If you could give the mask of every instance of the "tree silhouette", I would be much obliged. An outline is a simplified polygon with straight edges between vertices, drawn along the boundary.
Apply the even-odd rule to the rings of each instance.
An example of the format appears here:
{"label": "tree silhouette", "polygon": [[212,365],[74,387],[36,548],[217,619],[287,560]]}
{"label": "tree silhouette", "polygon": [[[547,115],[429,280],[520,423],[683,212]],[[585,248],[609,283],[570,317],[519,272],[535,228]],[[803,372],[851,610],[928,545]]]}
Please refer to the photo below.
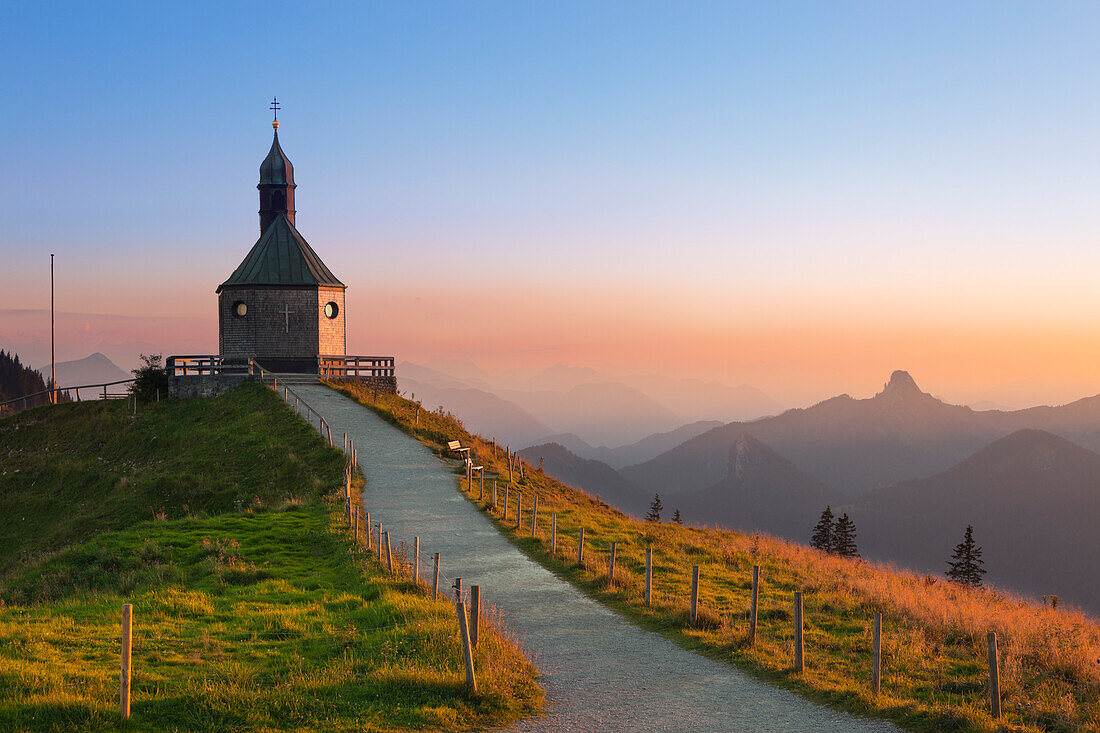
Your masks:
{"label": "tree silhouette", "polygon": [[837,521],[833,529],[832,546],[833,553],[843,557],[860,557],[855,539],[857,535],[854,523],[845,512]]}
{"label": "tree silhouette", "polygon": [[663,505],[659,497],[659,494],[655,494],[654,499],[649,508],[649,511],[644,519],[649,522],[661,522],[661,512],[663,508]]}
{"label": "tree silhouette", "polygon": [[678,507],[674,512],[672,519],[673,523],[679,526],[683,526],[683,521],[680,514]]}
{"label": "tree silhouette", "polygon": [[832,552],[834,527],[833,524],[834,515],[831,511],[831,507],[827,506],[821,515],[819,521],[815,526],[812,532],[810,543],[811,547],[828,552]]}
{"label": "tree silhouette", "polygon": [[982,586],[982,576],[987,572],[981,567],[984,563],[981,557],[983,549],[974,542],[972,525],[968,525],[966,529],[963,542],[958,544],[955,548],[951,558],[948,562],[949,568],[945,573],[947,578],[956,583],[977,587]]}

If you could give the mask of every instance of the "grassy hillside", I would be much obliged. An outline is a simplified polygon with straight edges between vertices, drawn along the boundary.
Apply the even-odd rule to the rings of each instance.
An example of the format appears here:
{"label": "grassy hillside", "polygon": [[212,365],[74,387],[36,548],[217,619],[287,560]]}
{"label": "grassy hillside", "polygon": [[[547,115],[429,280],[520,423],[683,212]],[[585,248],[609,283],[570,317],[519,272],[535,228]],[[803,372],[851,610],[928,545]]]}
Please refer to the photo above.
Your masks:
{"label": "grassy hillside", "polygon": [[[493,629],[483,631],[475,659],[480,687],[478,697],[466,695],[454,607],[387,573],[349,538],[338,495],[344,460],[264,387],[249,385],[215,400],[170,401],[141,407],[133,420],[122,402],[97,402],[38,409],[0,421],[0,645],[0,730],[350,730],[467,729],[514,720],[537,708],[541,699],[532,667],[509,640]],[[118,722],[119,617],[122,603],[134,604],[133,718],[128,726]]]}
{"label": "grassy hillside", "polygon": [[[536,538],[530,536],[530,513],[525,509],[523,528],[515,528],[513,497],[508,521],[481,501],[499,527],[528,553],[608,605],[679,642],[831,705],[890,718],[915,730],[1094,730],[1100,724],[1100,628],[1095,619],[1073,610],[1047,608],[991,591],[972,591],[936,579],[863,562],[832,557],[802,546],[761,535],[635,521],[528,466],[525,480],[517,480],[511,494],[523,491],[525,508],[536,493],[541,505]],[[342,388],[387,419],[437,448],[453,438],[473,447],[477,461],[507,480],[508,471],[502,455],[447,414],[422,412],[415,425],[416,405],[399,397],[380,395],[376,405],[365,392]],[[998,725],[989,715],[986,663],[986,632],[997,631],[1002,655],[1001,678],[1004,718]],[[801,674],[792,672],[793,643],[792,604],[795,590],[804,592],[806,668]],[[873,614],[884,613],[882,693],[873,696],[869,682]],[[753,565],[760,565],[762,577],[757,640],[749,646],[747,613]],[[691,566],[701,566],[699,622],[693,628],[688,621]],[[648,608],[642,603],[645,547],[652,547],[654,560],[654,603]],[[617,542],[616,584],[610,587],[606,578],[610,542]],[[549,553],[550,513],[557,515],[557,552]],[[585,563],[576,563],[577,539],[580,526],[585,528]]]}

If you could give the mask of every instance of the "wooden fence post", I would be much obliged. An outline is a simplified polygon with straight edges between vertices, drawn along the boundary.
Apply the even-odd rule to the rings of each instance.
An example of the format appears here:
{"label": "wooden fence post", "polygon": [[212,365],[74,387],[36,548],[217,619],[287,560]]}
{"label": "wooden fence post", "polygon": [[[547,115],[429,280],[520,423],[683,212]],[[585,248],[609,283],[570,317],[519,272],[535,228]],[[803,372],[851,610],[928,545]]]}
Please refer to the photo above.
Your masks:
{"label": "wooden fence post", "polygon": [[462,602],[461,595],[462,584],[461,583],[461,577],[456,578],[453,587],[455,599],[456,602]]}
{"label": "wooden fence post", "polygon": [[551,529],[550,548],[550,553],[552,557],[555,553],[556,547],[556,513],[552,513]]}
{"label": "wooden fence post", "polygon": [[881,628],[882,616],[881,612],[876,612],[874,617],[873,638],[872,677],[872,685],[873,693],[877,695],[880,693],[881,683]]}
{"label": "wooden fence post", "polygon": [[474,670],[471,642],[468,626],[465,604],[459,599],[455,604],[456,613],[458,620],[463,649],[463,654],[466,673],[466,687],[469,694],[476,694],[476,682]]}
{"label": "wooden fence post", "polygon": [[537,493],[534,498],[531,520],[531,535],[536,537],[538,507],[539,501]]}
{"label": "wooden fence post", "polygon": [[386,553],[386,559],[388,571],[392,574],[393,572],[392,557],[390,544],[390,540],[388,530],[383,537],[385,537]]}
{"label": "wooden fence post", "polygon": [[803,595],[801,591],[795,592],[794,607],[795,640],[794,657],[794,671],[800,673],[804,671],[804,634],[803,611]]}
{"label": "wooden fence post", "polygon": [[752,586],[750,612],[749,643],[754,645],[757,627],[757,614],[759,594],[759,582],[760,566],[754,564],[752,578]]}
{"label": "wooden fence post", "polygon": [[131,665],[132,641],[132,604],[127,603],[122,606],[121,631],[121,664],[120,687],[120,716],[124,721],[130,718]]}
{"label": "wooden fence post", "polygon": [[434,560],[433,583],[432,587],[433,593],[433,599],[438,597],[439,574],[440,562],[440,553],[438,552],[434,554]]}
{"label": "wooden fence post", "polygon": [[699,565],[694,565],[692,573],[690,609],[690,622],[694,626],[697,620],[698,603]]}
{"label": "wooden fence post", "polygon": [[652,572],[652,548],[647,545],[646,552],[645,583],[644,594],[644,605],[648,608],[651,604]]}
{"label": "wooden fence post", "polygon": [[503,520],[507,518],[509,502],[510,483],[505,486],[504,500],[504,504],[501,516],[502,516]]}
{"label": "wooden fence post", "polygon": [[368,552],[372,550],[371,518],[369,512],[366,513],[365,530],[366,536],[367,538]]}
{"label": "wooden fence post", "polygon": [[999,684],[999,675],[998,652],[996,632],[990,631],[987,636],[988,650],[989,680],[989,689],[991,709],[991,714],[994,719],[999,719],[1001,716],[1001,700]]}
{"label": "wooden fence post", "polygon": [[378,560],[380,564],[383,559],[383,528],[381,520],[378,525],[378,545],[377,549],[378,553]]}
{"label": "wooden fence post", "polygon": [[522,492],[517,492],[517,498],[516,521],[516,525],[518,531],[521,526],[521,516],[522,496]]}
{"label": "wooden fence post", "polygon": [[577,563],[583,565],[584,534],[584,527],[580,527],[578,544]]}
{"label": "wooden fence post", "polygon": [[420,541],[419,535],[414,539],[413,566],[413,581],[414,585],[419,585],[419,563]]}
{"label": "wooden fence post", "polygon": [[359,538],[359,508],[357,504],[353,511],[353,538],[356,544],[358,544]]}
{"label": "wooden fence post", "polygon": [[470,626],[471,646],[477,649],[479,634],[480,602],[480,585],[472,585],[470,596]]}
{"label": "wooden fence post", "polygon": [[480,489],[479,500],[484,500],[485,484],[484,466],[480,472]]}
{"label": "wooden fence post", "polygon": [[497,480],[494,478],[492,488],[492,508],[495,510],[497,507]]}
{"label": "wooden fence post", "polygon": [[610,548],[609,569],[608,582],[609,586],[614,586],[614,580],[616,557],[617,543],[613,541]]}

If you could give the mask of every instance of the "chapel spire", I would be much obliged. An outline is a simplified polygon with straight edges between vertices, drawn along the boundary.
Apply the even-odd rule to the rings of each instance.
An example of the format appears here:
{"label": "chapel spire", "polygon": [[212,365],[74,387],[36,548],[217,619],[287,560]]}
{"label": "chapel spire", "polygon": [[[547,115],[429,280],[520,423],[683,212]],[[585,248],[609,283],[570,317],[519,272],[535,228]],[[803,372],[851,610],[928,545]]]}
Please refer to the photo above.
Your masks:
{"label": "chapel spire", "polygon": [[259,213],[261,235],[265,232],[272,222],[282,214],[286,215],[291,224],[295,224],[294,192],[295,186],[293,172],[293,166],[281,148],[278,137],[279,122],[276,115],[280,107],[277,99],[273,99],[271,108],[275,115],[272,125],[274,131],[273,142],[268,154],[260,166],[260,179],[257,187],[259,191],[260,207]]}

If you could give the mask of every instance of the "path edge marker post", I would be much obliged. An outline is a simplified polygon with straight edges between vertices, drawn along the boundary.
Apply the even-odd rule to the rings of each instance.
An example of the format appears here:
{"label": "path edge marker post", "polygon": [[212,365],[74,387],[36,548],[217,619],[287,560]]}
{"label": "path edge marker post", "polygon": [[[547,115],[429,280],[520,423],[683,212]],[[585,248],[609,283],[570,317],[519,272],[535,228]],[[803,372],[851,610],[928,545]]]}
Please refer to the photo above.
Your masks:
{"label": "path edge marker post", "polygon": [[127,603],[122,605],[121,628],[121,634],[120,638],[121,644],[120,656],[121,660],[120,687],[120,717],[124,720],[130,719],[130,708],[132,645],[132,604]]}
{"label": "path edge marker post", "polygon": [[433,589],[433,599],[438,597],[439,574],[440,562],[440,553],[436,552],[434,555]]}
{"label": "path edge marker post", "polygon": [[695,626],[697,622],[698,600],[699,572],[699,565],[694,565],[692,571],[690,610],[690,617],[691,625]]}
{"label": "path edge marker post", "polygon": [[645,582],[644,597],[644,605],[647,607],[651,606],[652,576],[652,547],[647,545],[646,552]]}
{"label": "path edge marker post", "polygon": [[757,616],[759,593],[759,587],[760,565],[754,565],[752,575],[752,585],[749,626],[749,644],[751,645],[755,643],[757,627]]}
{"label": "path edge marker post", "polygon": [[480,607],[480,585],[471,585],[470,598],[470,628],[471,646],[476,649],[478,645],[479,633]]}
{"label": "path edge marker post", "polygon": [[990,631],[987,636],[989,673],[989,688],[991,711],[991,716],[995,719],[1001,718],[1001,701],[999,679],[998,649],[996,632]]}
{"label": "path edge marker post", "polygon": [[876,612],[874,617],[873,636],[872,680],[872,690],[875,695],[880,694],[881,682],[881,632],[882,616],[881,612]]}
{"label": "path edge marker post", "polygon": [[804,633],[803,610],[803,595],[801,591],[796,591],[794,602],[794,619],[795,631],[794,654],[794,672],[799,673],[804,672]]}
{"label": "path edge marker post", "polygon": [[477,694],[476,680],[474,670],[471,642],[465,605],[459,597],[455,604],[463,650],[463,654],[466,676],[466,688],[468,693]]}

